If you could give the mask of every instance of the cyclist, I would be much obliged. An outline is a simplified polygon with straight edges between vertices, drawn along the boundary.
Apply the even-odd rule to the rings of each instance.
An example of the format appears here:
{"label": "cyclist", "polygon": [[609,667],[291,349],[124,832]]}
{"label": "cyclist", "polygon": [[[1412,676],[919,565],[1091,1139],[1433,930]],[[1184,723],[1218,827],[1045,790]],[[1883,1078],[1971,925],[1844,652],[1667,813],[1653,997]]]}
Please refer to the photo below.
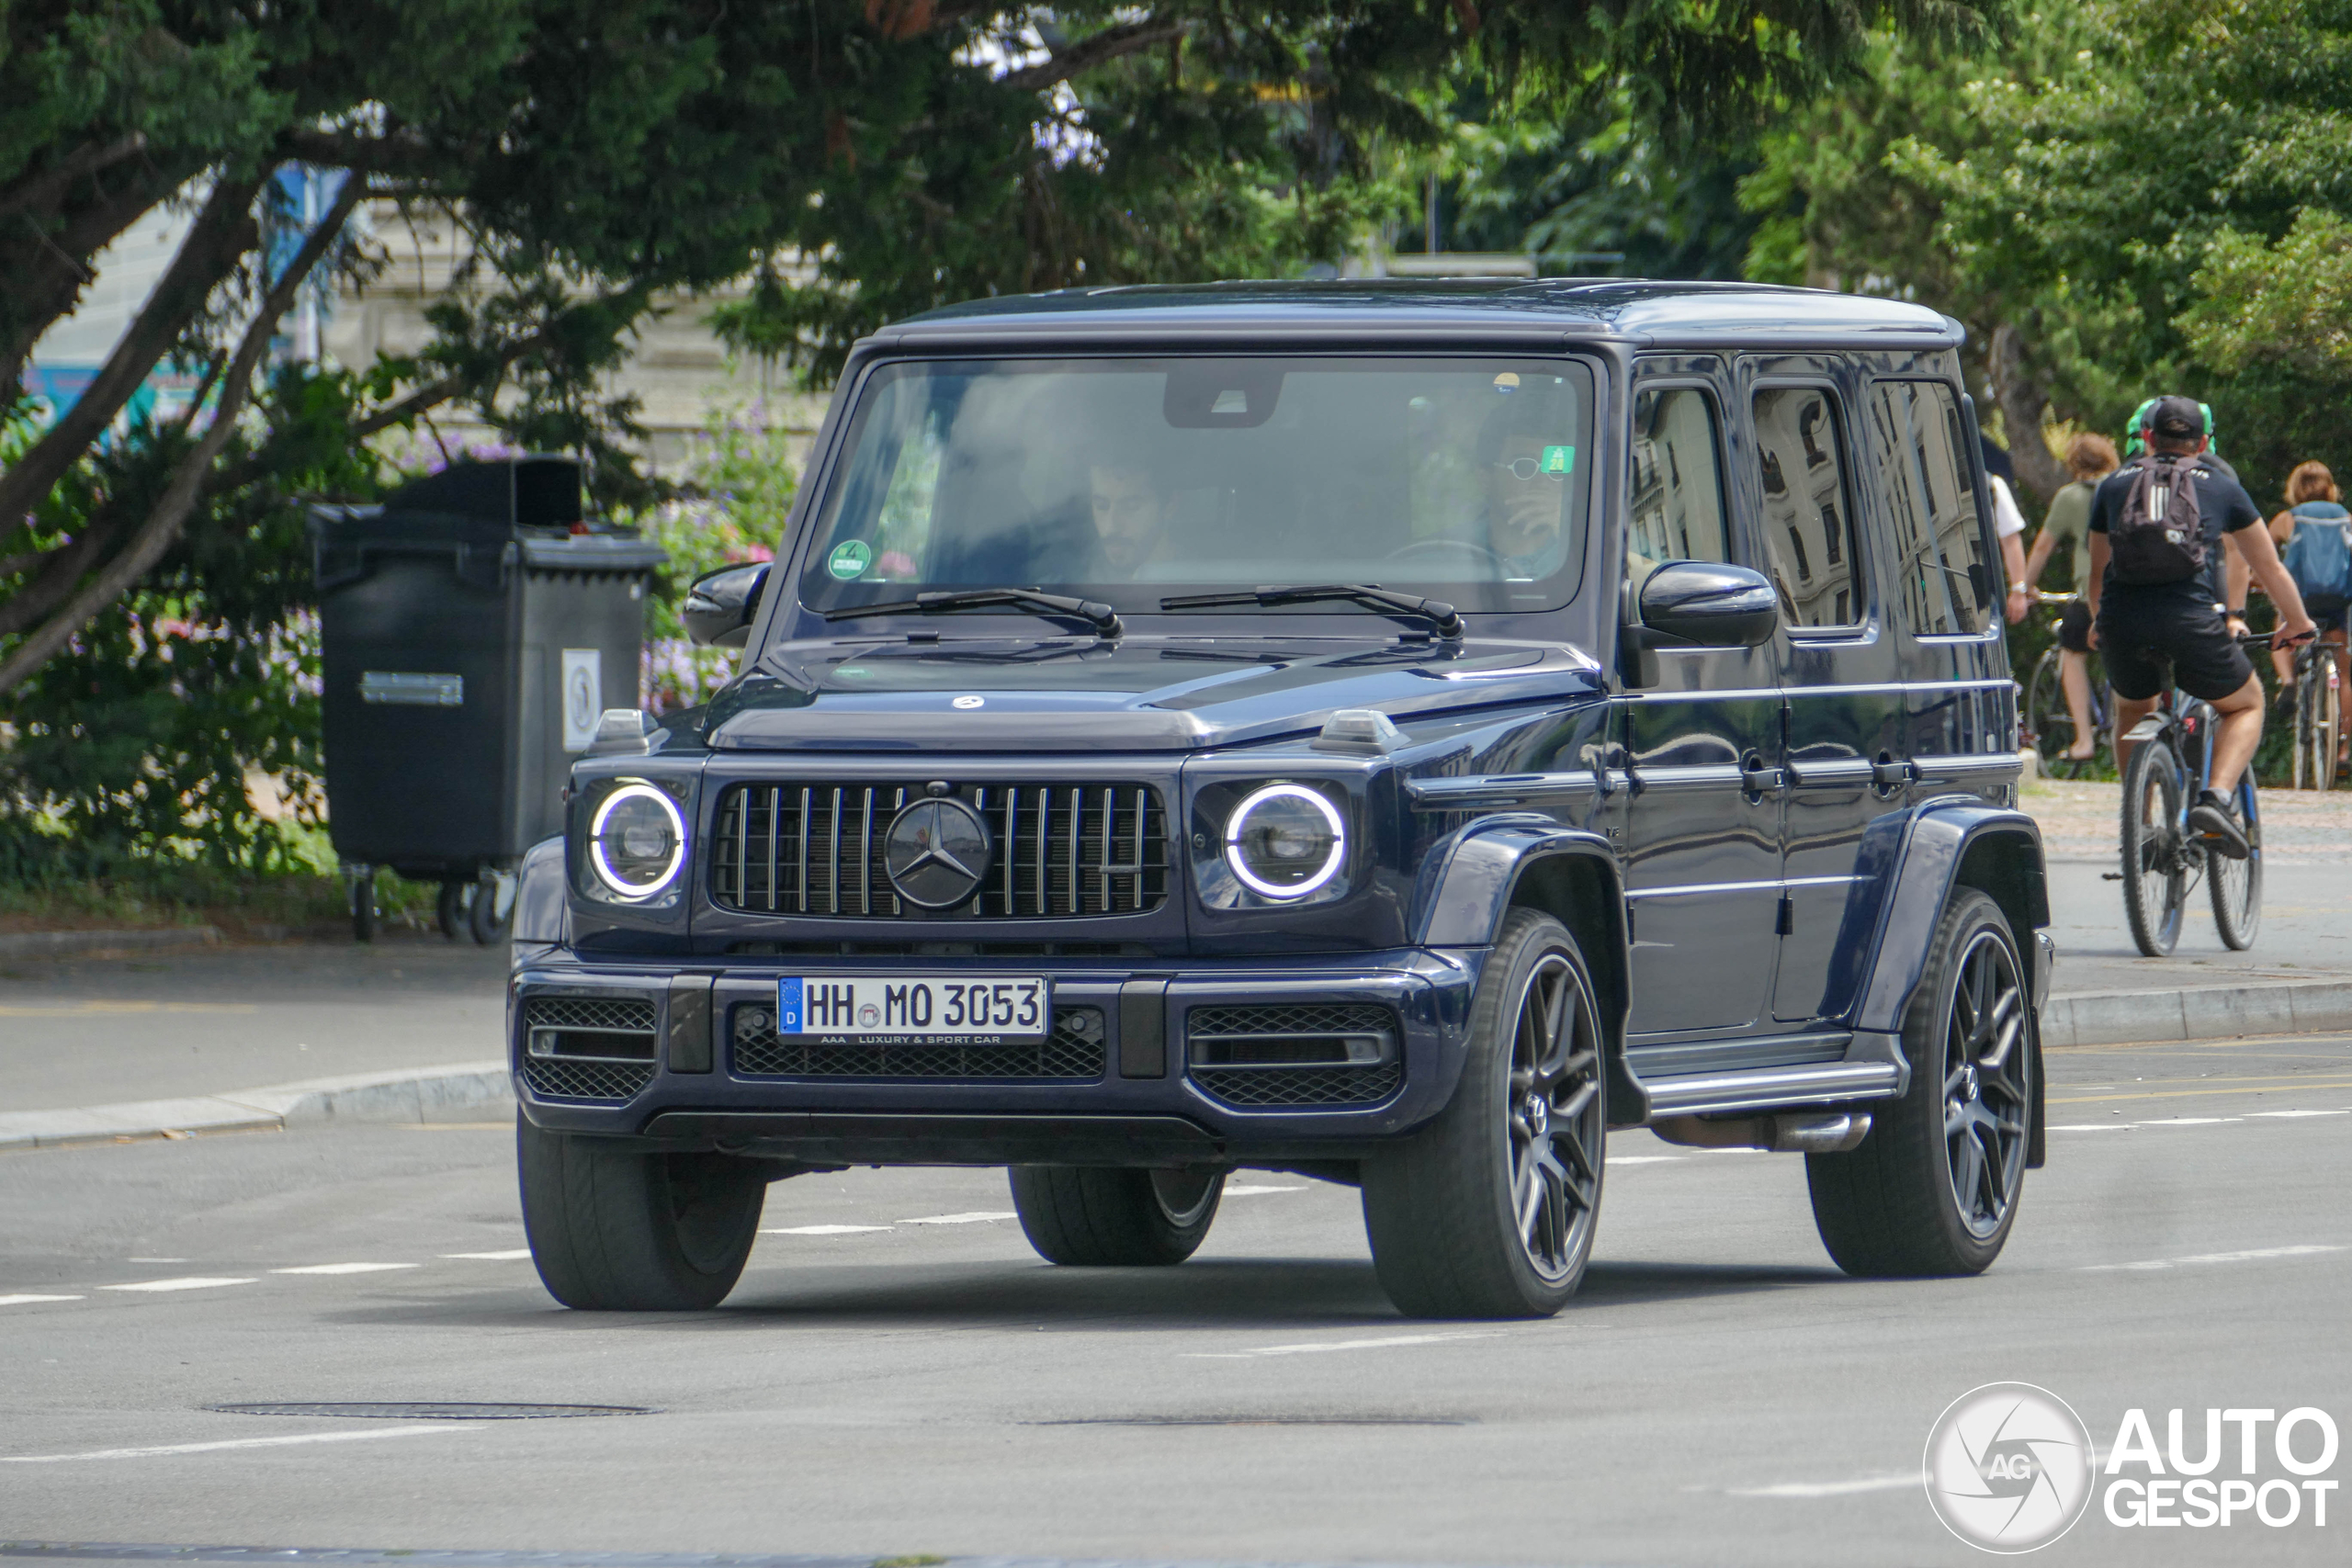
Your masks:
{"label": "cyclist", "polygon": [[[2219,719],[2209,781],[2188,815],[2189,825],[2217,853],[2245,859],[2251,846],[2230,800],[2260,740],[2265,708],[2259,681],[2223,618],[2221,577],[2224,536],[2230,536],[2279,611],[2273,648],[2293,647],[2315,631],[2262,523],[2263,518],[2242,487],[2206,457],[2211,443],[2208,418],[2200,405],[2185,397],[2157,398],[2143,427],[2148,451],[2099,484],[2090,515],[2093,646],[2102,650],[2118,703],[2115,724],[2119,765],[2129,760],[2125,735],[2157,705],[2168,663],[2178,686],[2214,706]],[[2179,526],[2194,511],[2195,531]]]}
{"label": "cyclist", "polygon": [[[2284,491],[2288,508],[2270,519],[2269,532],[2281,558],[2337,664],[2339,681],[2352,681],[2352,667],[2347,667],[2346,638],[2347,590],[2352,588],[2352,513],[2341,504],[2342,496],[2327,467],[2317,461],[2305,461],[2292,469]],[[2280,706],[2290,707],[2295,687],[2291,655],[2275,651],[2271,654],[2280,685]],[[2234,600],[2242,603],[2245,592],[2244,565],[2233,558],[2231,586]]]}
{"label": "cyclist", "polygon": [[2086,433],[2072,438],[2064,459],[2074,479],[2050,502],[2045,521],[2026,560],[2021,579],[2030,597],[2057,545],[2070,547],[2075,599],[2064,606],[2059,632],[2061,683],[2073,726],[2074,744],[2063,755],[2066,761],[2086,761],[2096,756],[2097,739],[2091,720],[2088,660],[2091,612],[2089,594],[2090,550],[2087,525],[2098,483],[2119,467],[2115,446],[2106,436]]}
{"label": "cyclist", "polygon": [[1980,445],[1993,502],[1996,539],[2002,557],[2005,578],[2009,586],[2005,604],[2006,619],[2012,625],[2021,623],[2030,608],[2030,596],[2024,572],[2025,554],[2021,539],[2026,525],[2013,495],[2014,468],[2010,455],[1980,431]]}

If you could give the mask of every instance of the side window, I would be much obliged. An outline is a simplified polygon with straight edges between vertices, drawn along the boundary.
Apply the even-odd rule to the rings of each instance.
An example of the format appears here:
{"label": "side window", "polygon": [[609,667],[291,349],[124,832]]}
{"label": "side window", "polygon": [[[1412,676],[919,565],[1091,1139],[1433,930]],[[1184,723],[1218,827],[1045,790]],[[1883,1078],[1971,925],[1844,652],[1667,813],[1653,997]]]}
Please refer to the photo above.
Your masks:
{"label": "side window", "polygon": [[1838,627],[1860,624],[1867,608],[1855,581],[1851,511],[1835,403],[1827,390],[1812,388],[1773,388],[1758,392],[1753,407],[1763,493],[1762,537],[1787,623],[1796,627]]}
{"label": "side window", "polygon": [[1868,428],[1894,530],[1894,575],[1905,624],[1919,636],[1979,635],[1991,626],[1993,581],[1974,497],[1964,478],[1964,426],[1957,399],[1946,384],[1922,381],[1888,381],[1873,386]]}
{"label": "side window", "polygon": [[1667,561],[1684,559],[1727,562],[1731,559],[1719,455],[1718,422],[1712,400],[1699,389],[1680,388],[1636,394],[1631,450],[1632,494],[1626,553],[1627,576],[1637,593],[1649,573]]}

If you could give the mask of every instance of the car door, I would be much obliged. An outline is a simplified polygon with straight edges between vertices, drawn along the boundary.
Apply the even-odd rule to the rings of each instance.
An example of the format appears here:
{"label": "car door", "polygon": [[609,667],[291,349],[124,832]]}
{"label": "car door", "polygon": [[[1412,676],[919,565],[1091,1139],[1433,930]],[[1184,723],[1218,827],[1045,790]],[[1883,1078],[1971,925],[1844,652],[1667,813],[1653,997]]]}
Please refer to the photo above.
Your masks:
{"label": "car door", "polygon": [[1856,430],[1859,382],[1848,362],[1833,355],[1780,355],[1741,362],[1756,446],[1759,535],[1783,611],[1779,674],[1786,706],[1786,781],[1781,900],[1775,922],[1782,934],[1771,1008],[1776,1021],[1797,1024],[1843,1012],[1858,970],[1860,948],[1847,931],[1873,908],[1862,852],[1871,821],[1902,803],[1898,748],[1905,708],[1894,638],[1882,610],[1871,547],[1883,523],[1857,450],[1878,452],[1882,427]]}
{"label": "car door", "polygon": [[[1628,1034],[1650,1040],[1751,1031],[1770,1002],[1775,952],[1773,924],[1779,892],[1781,699],[1774,649],[1761,649],[1658,650],[1657,684],[1627,694],[1618,709],[1618,754],[1629,786],[1621,795],[1626,887],[1633,921],[1633,994]],[[1743,551],[1731,507],[1723,363],[1711,356],[1637,360],[1634,385],[1624,559],[1628,617],[1635,616],[1641,582],[1656,566],[1670,559],[1739,561]],[[1650,1070],[1690,1070],[1702,1063],[1660,1060]]]}

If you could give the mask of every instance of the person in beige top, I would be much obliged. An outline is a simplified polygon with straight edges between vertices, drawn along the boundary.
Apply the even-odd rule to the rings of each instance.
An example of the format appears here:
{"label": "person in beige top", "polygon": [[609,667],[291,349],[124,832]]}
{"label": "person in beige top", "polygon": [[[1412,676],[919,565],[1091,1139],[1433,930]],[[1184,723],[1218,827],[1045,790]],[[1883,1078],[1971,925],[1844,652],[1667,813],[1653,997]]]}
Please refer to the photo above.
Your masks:
{"label": "person in beige top", "polygon": [[2064,605],[2060,625],[2061,682],[2073,727],[2074,743],[2063,756],[2070,761],[2086,761],[2097,754],[2097,738],[2091,724],[2088,658],[2091,618],[2088,599],[2090,563],[2089,530],[2092,499],[2099,481],[2120,465],[2115,445],[2104,435],[2084,433],[2070,441],[2064,459],[2074,480],[2055,495],[2026,561],[2021,581],[2029,592],[2036,586],[2056,547],[2063,543],[2071,548],[2074,601]]}

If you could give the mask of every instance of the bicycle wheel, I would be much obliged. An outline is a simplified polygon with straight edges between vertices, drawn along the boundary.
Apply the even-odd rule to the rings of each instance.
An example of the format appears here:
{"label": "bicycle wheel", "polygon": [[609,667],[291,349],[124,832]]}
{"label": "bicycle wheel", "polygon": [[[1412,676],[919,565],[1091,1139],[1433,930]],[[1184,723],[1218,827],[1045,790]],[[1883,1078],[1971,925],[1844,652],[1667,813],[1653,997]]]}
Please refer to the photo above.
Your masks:
{"label": "bicycle wheel", "polygon": [[2336,779],[2338,751],[2343,740],[2343,691],[2332,656],[2324,653],[2318,663],[2318,678],[2314,681],[2316,714],[2314,727],[2314,788],[2323,791],[2330,790]]}
{"label": "bicycle wheel", "polygon": [[2045,765],[2044,772],[2075,744],[2072,716],[2067,708],[2061,676],[2060,649],[2053,646],[2041,657],[2035,669],[2028,694],[2027,718],[2030,739]]}
{"label": "bicycle wheel", "polygon": [[2236,861],[2216,853],[2208,853],[2207,881],[2216,925],[2225,946],[2233,951],[2245,951],[2253,945],[2261,919],[2262,851],[2256,787],[2250,767],[2239,781],[2235,801],[2251,849],[2246,860]]}
{"label": "bicycle wheel", "polygon": [[2143,956],[2165,956],[2173,950],[2179,933],[2186,897],[2186,874],[2180,838],[2182,769],[2168,741],[2152,739],[2136,747],[2124,773],[2120,823],[2121,872],[2126,913],[2132,938]]}
{"label": "bicycle wheel", "polygon": [[2312,776],[2312,746],[2315,705],[2311,673],[2299,660],[2294,701],[2290,786],[2295,792],[2315,787]]}

